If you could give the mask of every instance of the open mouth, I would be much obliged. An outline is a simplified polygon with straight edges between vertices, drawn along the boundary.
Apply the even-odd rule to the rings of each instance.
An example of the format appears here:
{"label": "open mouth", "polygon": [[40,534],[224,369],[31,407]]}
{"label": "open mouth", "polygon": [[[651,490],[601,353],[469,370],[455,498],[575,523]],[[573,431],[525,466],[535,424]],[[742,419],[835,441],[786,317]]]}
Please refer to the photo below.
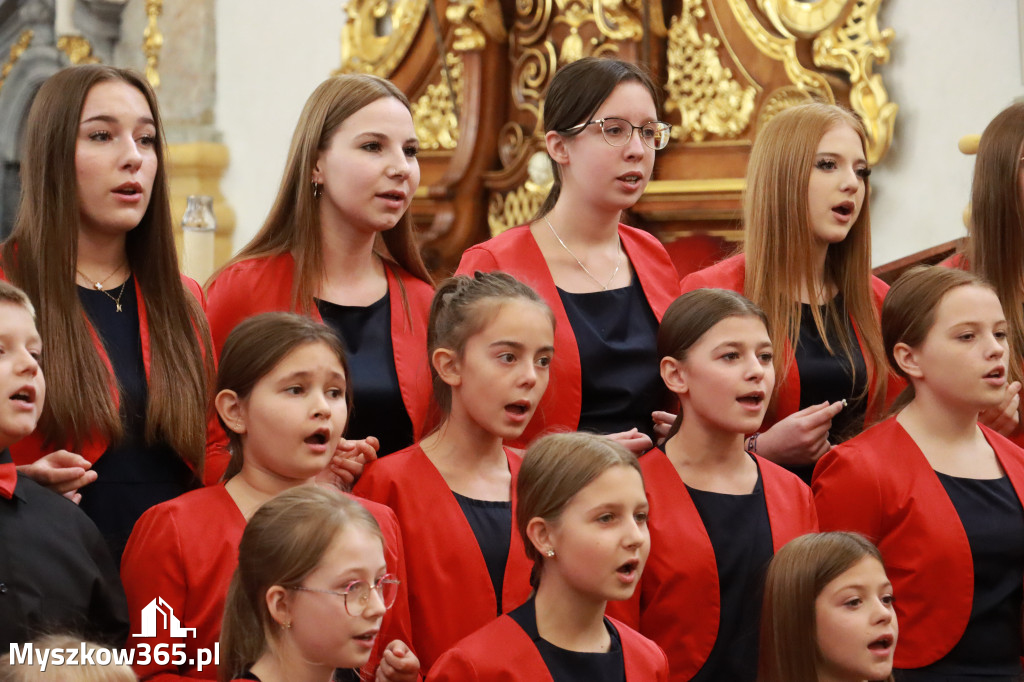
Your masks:
{"label": "open mouth", "polygon": [[318,430],[303,440],[305,443],[313,445],[325,445],[328,440],[328,432],[325,430]]}
{"label": "open mouth", "polygon": [[114,192],[122,195],[131,196],[142,193],[142,186],[138,183],[126,183],[113,190]]}
{"label": "open mouth", "polygon": [[637,570],[639,566],[639,559],[631,559],[618,567],[615,572],[628,577],[633,575]]}
{"label": "open mouth", "polygon": [[20,401],[29,404],[34,404],[35,398],[35,389],[31,387],[22,387],[17,392],[10,396],[10,400]]}
{"label": "open mouth", "polygon": [[853,213],[855,206],[853,202],[847,201],[848,202],[843,202],[833,207],[832,210],[833,212],[843,216],[849,216]]}
{"label": "open mouth", "polygon": [[394,191],[396,192],[389,192],[381,193],[377,195],[382,198],[393,201],[405,201],[405,193]]}
{"label": "open mouth", "polygon": [[372,642],[376,637],[379,631],[377,630],[373,630],[354,636],[354,639],[361,640],[367,642]]}
{"label": "open mouth", "polygon": [[883,652],[889,649],[893,644],[894,638],[890,633],[875,640],[868,645],[868,648],[873,651]]}
{"label": "open mouth", "polygon": [[984,376],[986,378],[1002,379],[1005,375],[1005,368],[1001,366],[994,369]]}
{"label": "open mouth", "polygon": [[526,415],[530,407],[530,403],[527,401],[518,401],[506,405],[505,410],[510,413],[517,416],[522,416]]}
{"label": "open mouth", "polygon": [[764,401],[765,395],[763,392],[757,391],[739,397],[737,400],[747,406],[756,407],[760,406]]}
{"label": "open mouth", "polygon": [[639,183],[642,179],[643,175],[636,173],[628,173],[618,177],[619,180],[630,184],[635,184]]}

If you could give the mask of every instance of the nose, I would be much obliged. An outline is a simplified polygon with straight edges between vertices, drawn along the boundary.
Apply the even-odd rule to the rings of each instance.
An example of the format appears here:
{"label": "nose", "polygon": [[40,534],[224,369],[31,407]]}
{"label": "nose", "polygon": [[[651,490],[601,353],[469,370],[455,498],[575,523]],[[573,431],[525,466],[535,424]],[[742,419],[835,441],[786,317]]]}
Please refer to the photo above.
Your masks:
{"label": "nose", "polygon": [[538,373],[536,365],[532,362],[523,362],[521,365],[522,370],[520,376],[520,385],[527,387],[532,387],[538,382]]}
{"label": "nose", "polygon": [[316,391],[314,399],[314,418],[321,418],[325,419],[330,417],[332,413],[330,403],[326,395],[323,391]]}
{"label": "nose", "polygon": [[26,350],[20,353],[18,357],[18,363],[16,371],[20,374],[32,377],[36,375],[40,370],[40,366],[38,360],[29,352]]}
{"label": "nose", "polygon": [[894,620],[895,614],[891,604],[887,604],[880,599],[875,599],[875,622],[882,624],[886,624]]}
{"label": "nose", "polygon": [[624,147],[626,158],[631,159],[642,159],[648,151],[648,149],[642,138],[643,134],[641,130],[634,128],[627,143]]}
{"label": "nose", "polygon": [[123,156],[123,166],[133,172],[137,171],[141,166],[143,162],[143,157],[138,141],[130,136],[125,136],[125,140]]}
{"label": "nose", "polygon": [[992,333],[989,337],[989,357],[997,359],[1003,356],[1006,352],[1008,343],[1005,337],[1001,338]]}
{"label": "nose", "polygon": [[368,619],[375,619],[381,617],[387,610],[381,590],[383,587],[379,586],[371,589],[363,610],[362,617]]}
{"label": "nose", "polygon": [[403,149],[399,149],[396,154],[394,159],[387,172],[389,177],[398,178],[405,178],[409,176],[411,172],[411,163],[410,158],[405,153]]}
{"label": "nose", "polygon": [[646,526],[637,521],[635,517],[630,517],[627,527],[624,541],[625,546],[632,549],[642,546],[647,538]]}
{"label": "nose", "polygon": [[852,165],[847,165],[842,168],[841,183],[840,189],[845,192],[852,193],[859,191],[861,181],[855,169]]}
{"label": "nose", "polygon": [[746,378],[749,380],[759,380],[763,378],[767,370],[766,366],[761,361],[759,356],[755,353],[750,355],[746,364]]}

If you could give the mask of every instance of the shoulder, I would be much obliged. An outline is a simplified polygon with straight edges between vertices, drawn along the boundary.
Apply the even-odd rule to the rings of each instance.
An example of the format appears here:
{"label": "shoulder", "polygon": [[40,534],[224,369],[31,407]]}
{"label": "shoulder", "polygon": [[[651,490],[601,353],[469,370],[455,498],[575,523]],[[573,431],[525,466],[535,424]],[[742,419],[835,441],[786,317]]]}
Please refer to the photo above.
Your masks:
{"label": "shoulder", "polygon": [[809,488],[798,476],[779,465],[769,460],[758,455],[754,455],[761,473],[764,483],[790,491],[809,492]]}
{"label": "shoulder", "polygon": [[[834,447],[820,458],[815,468],[813,479],[815,493],[819,491],[818,480],[824,477],[841,477],[847,480],[875,481],[888,480],[900,468],[900,464],[908,457],[895,457],[893,453],[907,454],[905,441],[910,439],[892,416],[849,440]],[[916,447],[911,439],[909,447]]]}
{"label": "shoulder", "polygon": [[174,526],[199,524],[206,528],[212,525],[218,525],[232,514],[237,512],[237,507],[223,485],[219,484],[191,491],[151,507],[142,514],[135,528],[160,527],[166,530]]}
{"label": "shoulder", "polygon": [[507,267],[506,260],[515,262],[521,259],[523,247],[533,241],[528,225],[522,225],[508,230],[492,238],[469,247],[463,254],[458,270],[462,274],[471,274],[472,269],[477,266],[482,269],[491,270]]}
{"label": "shoulder", "polygon": [[720,288],[732,290],[742,293],[744,288],[745,280],[745,254],[737,254],[708,267],[686,276],[681,283],[681,288],[684,293],[701,288]]}
{"label": "shoulder", "polygon": [[422,468],[424,460],[428,461],[420,445],[414,444],[407,448],[380,458],[368,464],[356,484],[354,490],[357,495],[381,501],[381,495],[389,496],[393,493],[400,493],[406,487],[400,482],[407,481],[416,481],[419,477],[417,471]]}
{"label": "shoulder", "polygon": [[243,283],[260,279],[265,276],[273,274],[290,273],[294,268],[294,261],[291,255],[286,253],[279,255],[244,259],[230,264],[221,270],[211,282],[209,288],[211,293],[215,287],[222,288],[233,283]]}
{"label": "shoulder", "polygon": [[871,285],[872,295],[876,306],[879,310],[890,287],[886,282],[875,276],[871,276]]}
{"label": "shoulder", "polygon": [[182,283],[186,290],[194,296],[201,304],[205,304],[205,298],[201,287],[196,280],[182,273],[180,276]]}

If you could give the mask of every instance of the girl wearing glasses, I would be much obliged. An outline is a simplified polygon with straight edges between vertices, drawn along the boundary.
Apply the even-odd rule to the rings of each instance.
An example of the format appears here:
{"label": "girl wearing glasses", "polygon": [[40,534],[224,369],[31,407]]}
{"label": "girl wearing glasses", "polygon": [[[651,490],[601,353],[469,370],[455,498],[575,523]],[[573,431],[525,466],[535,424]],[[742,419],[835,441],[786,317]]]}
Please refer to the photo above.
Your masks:
{"label": "girl wearing glasses", "polygon": [[[238,549],[238,567],[232,579],[225,608],[221,640],[223,660],[219,673],[219,680],[255,680],[261,682],[325,682],[336,679],[334,670],[359,668],[367,663],[378,639],[386,612],[395,602],[399,583],[388,571],[381,532],[372,515],[361,505],[332,491],[308,486],[279,494],[256,511],[242,535]],[[418,672],[414,669],[400,676],[382,675],[387,680],[415,680]]]}
{"label": "girl wearing glasses", "polygon": [[474,277],[458,276],[440,285],[432,303],[428,339],[435,398],[445,416],[440,426],[419,444],[368,465],[354,492],[393,508],[410,548],[408,575],[414,648],[426,671],[439,656],[461,638],[524,602],[529,594],[529,566],[520,537],[514,532],[515,484],[521,458],[501,442],[521,437],[547,387],[554,342],[554,325],[551,311],[534,291],[505,273],[477,273]]}
{"label": "girl wearing glasses", "polygon": [[[339,446],[346,425],[351,398],[348,367],[339,339],[330,328],[308,318],[289,313],[266,313],[250,318],[236,327],[225,342],[218,370],[216,406],[220,421],[230,438],[231,459],[222,484],[195,491],[150,509],[135,526],[123,557],[121,572],[132,618],[129,645],[136,647],[135,669],[142,679],[215,678],[212,667],[201,671],[179,659],[161,663],[141,655],[138,645],[147,644],[151,652],[160,644],[184,649],[185,661],[197,659],[196,649],[213,647],[218,639],[228,583],[237,563],[238,544],[247,521],[264,502],[287,490],[312,483],[323,471]],[[395,609],[386,617],[370,661],[371,671],[383,654],[390,667],[417,670],[418,662],[403,645],[386,654],[383,647],[393,638],[409,642],[407,597],[402,592]],[[399,528],[391,510],[366,502],[384,532],[388,570],[401,580],[405,572]],[[195,637],[172,637],[161,627],[154,637],[147,637],[141,619],[142,611],[157,598],[171,610],[184,628],[195,628]]]}
{"label": "girl wearing glasses", "polygon": [[[882,347],[878,313],[888,285],[871,275],[868,168],[863,124],[850,112],[838,106],[814,103],[791,107],[778,114],[760,130],[751,151],[744,198],[745,252],[686,277],[681,285],[684,292],[703,287],[727,288],[742,293],[764,310],[778,351],[775,356],[776,387],[761,432],[747,440],[748,449],[788,468],[809,483],[815,461],[835,443],[853,436],[881,415],[894,393],[887,398],[888,371]],[[888,390],[897,389],[902,382],[894,381]]]}
{"label": "girl wearing glasses", "polygon": [[553,309],[557,322],[555,346],[559,360],[553,372],[551,386],[531,424],[516,443],[525,444],[547,429],[585,430],[608,434],[636,453],[651,447],[652,412],[661,407],[662,393],[655,352],[657,327],[665,308],[678,296],[678,275],[664,247],[649,233],[620,224],[620,215],[640,198],[652,175],[656,151],[668,144],[670,125],[657,121],[657,91],[648,75],[636,65],[613,59],[585,58],[563,67],[552,79],[544,105],[545,139],[555,182],[535,220],[467,250],[457,271],[502,270],[533,286]]}
{"label": "girl wearing glasses", "polygon": [[652,641],[604,614],[609,601],[629,599],[638,585],[650,548],[644,481],[636,457],[616,443],[595,434],[573,433],[550,435],[535,442],[526,453],[517,486],[516,524],[533,566],[530,581],[536,591],[526,603],[459,642],[432,667],[427,682],[467,682],[495,680],[541,682],[662,682],[668,679],[668,663],[662,650]]}

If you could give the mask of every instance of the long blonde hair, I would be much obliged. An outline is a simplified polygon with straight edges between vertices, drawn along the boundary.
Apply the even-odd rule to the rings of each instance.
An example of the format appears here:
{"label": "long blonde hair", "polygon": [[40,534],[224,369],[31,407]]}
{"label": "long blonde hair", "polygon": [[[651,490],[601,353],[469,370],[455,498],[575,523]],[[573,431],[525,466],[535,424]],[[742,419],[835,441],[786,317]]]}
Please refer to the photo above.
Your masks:
{"label": "long blonde hair", "polygon": [[[745,250],[746,255],[744,294],[766,312],[770,337],[777,343],[785,339],[794,350],[798,342],[801,320],[800,287],[814,283],[813,235],[809,217],[809,180],[821,138],[832,128],[846,124],[860,136],[863,150],[867,141],[863,125],[850,111],[831,104],[807,103],[783,110],[760,131],[753,145],[747,171],[747,186],[744,198]],[[874,306],[871,284],[871,238],[869,208],[870,184],[865,178],[865,197],[860,213],[844,241],[828,246],[823,275],[827,284],[834,285],[842,296],[847,313],[853,318],[864,345],[869,376],[866,385],[870,400],[878,401],[884,395],[888,376],[878,315]],[[845,329],[845,323],[833,298],[824,307],[824,314],[814,305],[811,309],[818,332],[830,353],[837,351],[829,346],[827,329]],[[793,358],[792,354],[775,353],[776,383],[773,406]],[[841,333],[841,350],[856,372],[853,357],[855,340]]]}

